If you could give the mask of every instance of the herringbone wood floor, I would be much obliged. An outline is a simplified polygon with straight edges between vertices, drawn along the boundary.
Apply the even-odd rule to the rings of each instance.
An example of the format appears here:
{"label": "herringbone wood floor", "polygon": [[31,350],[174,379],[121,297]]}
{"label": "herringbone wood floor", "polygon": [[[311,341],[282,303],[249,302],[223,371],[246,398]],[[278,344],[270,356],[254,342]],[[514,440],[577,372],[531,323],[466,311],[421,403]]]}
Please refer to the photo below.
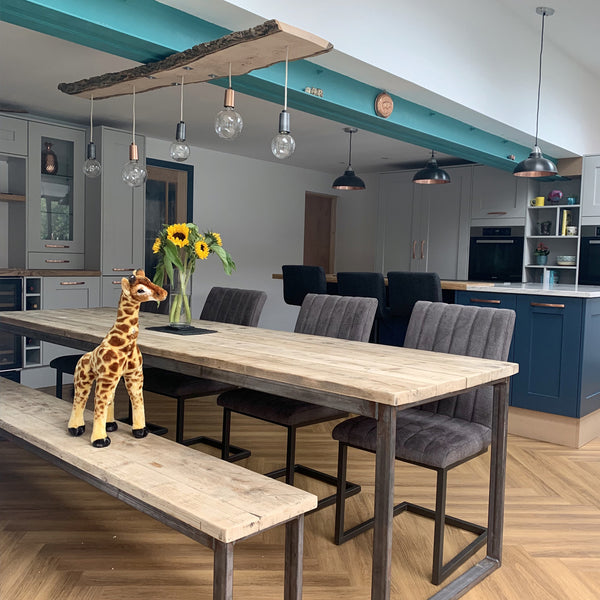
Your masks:
{"label": "herringbone wood floor", "polygon": [[[213,552],[6,441],[0,441],[0,599],[5,600],[194,600],[211,598]],[[600,596],[600,438],[577,450],[509,436],[503,567],[465,596],[466,600],[597,600]],[[332,543],[334,507],[329,507],[306,518],[304,574],[304,599],[326,600],[339,595],[351,600],[370,598],[371,536],[368,532],[339,547]],[[395,519],[392,599],[419,599],[429,597],[436,589],[430,582],[432,521],[405,513]],[[283,597],[283,528],[278,528],[236,545],[234,591],[235,598],[265,600]],[[449,476],[449,513],[484,523],[486,516],[488,454],[455,469]],[[233,418],[233,442],[252,449],[254,454],[240,464],[264,472],[281,464],[285,450],[283,429],[239,416]],[[304,429],[299,434],[298,461],[335,473],[337,449],[330,436],[331,423]],[[363,485],[362,493],[348,501],[348,525],[370,516],[373,494],[373,457],[364,453],[350,452],[349,478]],[[409,499],[431,506],[434,493],[433,472],[398,463],[396,475],[396,499]],[[220,412],[211,398],[187,403],[188,434],[203,433],[220,436]],[[148,394],[146,398],[147,419],[170,427],[169,438],[174,435],[175,402]],[[469,535],[450,529],[447,536],[447,552],[451,552]],[[328,487],[299,477],[298,484],[322,495],[329,492]],[[124,412],[126,404],[119,398],[117,408]]]}

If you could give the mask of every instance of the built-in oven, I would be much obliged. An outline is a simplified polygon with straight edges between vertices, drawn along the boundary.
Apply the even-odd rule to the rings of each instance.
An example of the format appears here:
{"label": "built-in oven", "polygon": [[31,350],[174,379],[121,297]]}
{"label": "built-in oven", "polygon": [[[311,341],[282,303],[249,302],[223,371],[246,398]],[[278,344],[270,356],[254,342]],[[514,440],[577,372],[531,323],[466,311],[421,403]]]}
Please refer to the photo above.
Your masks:
{"label": "built-in oven", "polygon": [[581,231],[579,271],[578,280],[579,284],[600,286],[600,226],[583,226]]}
{"label": "built-in oven", "polygon": [[[22,337],[0,330],[0,376],[7,376],[12,379],[18,379],[18,374],[23,362],[22,357]],[[22,310],[23,287],[23,278],[0,277],[0,311],[18,310]]]}
{"label": "built-in oven", "polygon": [[471,227],[468,279],[475,281],[522,282],[522,276],[524,239],[524,227]]}

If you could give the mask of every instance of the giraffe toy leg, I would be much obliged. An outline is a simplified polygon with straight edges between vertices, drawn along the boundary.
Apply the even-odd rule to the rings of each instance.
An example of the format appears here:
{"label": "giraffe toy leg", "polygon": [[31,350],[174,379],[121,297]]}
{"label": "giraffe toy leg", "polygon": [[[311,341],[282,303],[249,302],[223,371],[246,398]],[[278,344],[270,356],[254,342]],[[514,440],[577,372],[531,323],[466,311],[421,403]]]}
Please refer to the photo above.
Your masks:
{"label": "giraffe toy leg", "polygon": [[145,417],[143,394],[143,370],[141,364],[139,367],[123,376],[128,393],[131,400],[133,421],[132,426],[132,433],[137,438],[142,438],[147,436],[148,432],[146,428]]}
{"label": "giraffe toy leg", "polygon": [[79,436],[83,434],[85,430],[84,411],[94,379],[94,376],[90,367],[91,353],[87,353],[80,358],[77,364],[74,376],[74,388],[75,392],[71,414],[68,424],[68,430],[71,435],[75,436]]}
{"label": "giraffe toy leg", "polygon": [[97,377],[96,382],[94,413],[94,424],[91,437],[92,445],[99,448],[108,446],[110,443],[110,439],[106,434],[106,427],[108,410],[114,399],[115,389],[119,379]]}
{"label": "giraffe toy leg", "polygon": [[112,432],[118,430],[118,425],[115,419],[114,412],[114,407],[115,403],[113,398],[113,401],[108,406],[106,418],[106,432]]}

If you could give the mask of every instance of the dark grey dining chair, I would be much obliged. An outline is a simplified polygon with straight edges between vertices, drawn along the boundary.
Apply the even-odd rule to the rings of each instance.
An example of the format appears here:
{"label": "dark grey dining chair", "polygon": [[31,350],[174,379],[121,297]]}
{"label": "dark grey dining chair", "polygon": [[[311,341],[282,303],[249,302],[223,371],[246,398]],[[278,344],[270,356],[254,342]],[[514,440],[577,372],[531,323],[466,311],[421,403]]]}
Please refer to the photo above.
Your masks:
{"label": "dark grey dining chair", "polygon": [[325,272],[323,268],[319,266],[303,265],[282,265],[283,285],[283,294],[285,303],[292,305],[301,306],[306,294],[310,293],[319,294],[326,294],[328,291]]}
{"label": "dark grey dining chair", "polygon": [[[491,442],[493,386],[485,386],[468,392],[413,408],[398,411],[396,422],[396,459],[433,470],[437,473],[436,500],[435,511],[406,501],[394,506],[394,516],[406,510],[435,520],[434,533],[432,583],[437,585],[480,548],[487,540],[487,528],[445,514],[447,471],[485,452]],[[456,305],[420,301],[415,304],[409,324],[404,347],[506,361],[514,328],[515,314],[513,310]],[[377,424],[374,419],[360,416],[342,422],[334,428],[332,435],[339,443],[335,536],[335,543],[340,544],[371,528],[374,520],[370,519],[345,531],[344,527],[345,499],[343,492],[346,475],[348,446],[373,453],[376,451]],[[477,537],[447,563],[443,563],[444,532],[446,524],[474,533]]]}
{"label": "dark grey dining chair", "polygon": [[[176,434],[176,442],[187,446],[202,443],[221,449],[221,441],[201,435],[191,438],[184,438],[185,403],[190,399],[218,394],[227,390],[236,389],[232,385],[214,380],[174,372],[157,368],[149,367],[144,369],[144,391],[177,399]],[[200,319],[210,321],[257,327],[267,296],[264,291],[219,287],[213,287],[208,295],[200,315]],[[251,455],[248,450],[232,446],[233,455],[232,460],[238,460]]]}
{"label": "dark grey dining chair", "polygon": [[[318,423],[348,417],[347,413],[336,409],[253,390],[241,388],[221,394],[216,401],[224,408],[222,443],[222,458],[227,459],[229,452],[231,421],[231,413],[234,412],[285,427],[287,432],[286,466],[266,474],[272,477],[285,476],[286,483],[294,485],[294,474],[298,473],[337,486],[337,480],[334,476],[295,462],[296,432],[298,428]],[[302,304],[295,327],[295,332],[307,334],[367,342],[370,334],[378,302],[372,298],[341,297],[334,295],[307,294]],[[344,492],[347,497],[360,492],[360,487],[347,481],[344,486]],[[317,510],[334,503],[337,495],[334,494],[319,500]]]}

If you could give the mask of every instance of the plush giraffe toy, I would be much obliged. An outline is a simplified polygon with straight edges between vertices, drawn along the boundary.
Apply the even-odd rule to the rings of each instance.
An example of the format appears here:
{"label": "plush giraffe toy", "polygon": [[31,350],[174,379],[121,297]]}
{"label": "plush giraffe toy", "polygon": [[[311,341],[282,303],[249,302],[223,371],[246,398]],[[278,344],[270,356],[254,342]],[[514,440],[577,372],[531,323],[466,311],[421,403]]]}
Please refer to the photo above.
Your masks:
{"label": "plush giraffe toy", "polygon": [[140,303],[151,300],[162,301],[167,297],[167,291],[151,282],[139,268],[131,277],[121,279],[121,291],[116,322],[102,341],[94,350],[83,355],[78,361],[74,376],[75,395],[68,429],[72,436],[81,436],[85,430],[83,413],[94,379],[96,383],[94,410],[94,420],[91,441],[94,447],[107,447],[111,442],[106,433],[117,430],[117,424],[114,419],[114,393],[119,380],[123,377],[132,404],[133,424],[132,433],[137,439],[147,436],[143,399],[143,381],[142,356],[137,344]]}

